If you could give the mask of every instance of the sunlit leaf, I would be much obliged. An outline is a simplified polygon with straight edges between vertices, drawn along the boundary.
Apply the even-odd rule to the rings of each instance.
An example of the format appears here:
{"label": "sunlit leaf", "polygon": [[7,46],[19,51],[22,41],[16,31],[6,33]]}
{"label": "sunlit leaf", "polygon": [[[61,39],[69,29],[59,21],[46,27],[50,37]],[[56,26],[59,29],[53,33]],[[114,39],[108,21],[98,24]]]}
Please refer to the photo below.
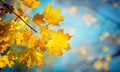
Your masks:
{"label": "sunlit leaf", "polygon": [[54,10],[51,4],[49,4],[49,6],[48,4],[46,8],[43,12],[44,18],[47,20],[48,24],[53,24],[54,26],[58,26],[60,21],[63,21],[64,17],[59,15],[61,13],[61,9],[58,8]]}

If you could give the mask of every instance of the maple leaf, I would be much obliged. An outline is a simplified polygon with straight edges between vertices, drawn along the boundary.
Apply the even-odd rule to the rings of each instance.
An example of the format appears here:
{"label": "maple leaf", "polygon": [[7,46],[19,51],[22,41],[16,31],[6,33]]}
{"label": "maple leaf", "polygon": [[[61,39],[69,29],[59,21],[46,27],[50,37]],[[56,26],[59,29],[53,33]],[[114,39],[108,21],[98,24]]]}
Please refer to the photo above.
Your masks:
{"label": "maple leaf", "polygon": [[20,63],[28,62],[27,63],[27,67],[30,68],[36,63],[38,66],[42,66],[43,64],[43,59],[42,61],[43,56],[43,52],[42,54],[38,49],[32,49],[28,48],[24,50],[21,52],[21,55],[19,59]]}
{"label": "maple leaf", "polygon": [[57,32],[53,30],[49,30],[48,27],[49,26],[44,26],[40,28],[40,37],[46,41],[47,42],[46,46],[48,49],[49,54],[51,55],[53,53],[57,53],[55,54],[61,56],[62,54],[62,49],[64,49],[69,50],[70,48],[70,43],[69,45],[68,40],[70,40],[71,36],[69,34],[65,34],[63,33],[63,29],[58,30]]}
{"label": "maple leaf", "polygon": [[38,14],[34,15],[33,20],[33,22],[37,24],[38,25],[44,24],[45,22],[43,19],[43,15],[41,15],[37,13]]}
{"label": "maple leaf", "polygon": [[30,8],[37,8],[39,6],[40,2],[41,1],[32,0],[28,1],[30,0],[20,0],[24,5]]}
{"label": "maple leaf", "polygon": [[48,48],[48,51],[50,55],[53,53],[54,53],[59,56],[63,55],[62,54],[62,49],[69,50],[70,48],[70,43],[69,45],[68,40],[70,40],[71,36],[70,36],[67,34],[63,34],[63,30],[61,30],[63,29],[59,30],[56,32],[57,31],[52,31],[50,34],[50,38],[51,38],[47,43],[46,47]]}
{"label": "maple leaf", "polygon": [[58,26],[60,24],[57,24],[61,21],[63,21],[64,17],[63,16],[59,16],[60,12],[61,14],[61,9],[58,8],[54,10],[51,4],[48,4],[46,8],[43,12],[44,17],[48,23],[49,24],[53,24],[54,26]]}

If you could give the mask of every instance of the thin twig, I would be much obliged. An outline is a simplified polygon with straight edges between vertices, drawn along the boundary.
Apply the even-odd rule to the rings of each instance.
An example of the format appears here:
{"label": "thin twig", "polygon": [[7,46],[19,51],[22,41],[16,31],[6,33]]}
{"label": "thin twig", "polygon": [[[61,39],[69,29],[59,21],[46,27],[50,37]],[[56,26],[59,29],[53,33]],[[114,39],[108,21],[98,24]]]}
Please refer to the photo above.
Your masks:
{"label": "thin twig", "polygon": [[[9,8],[10,7],[5,6],[5,7],[11,11],[13,13],[19,18],[31,29],[37,33],[37,31],[32,27],[23,19],[16,13]],[[5,4],[2,0],[1,0],[0,1],[4,6]]]}

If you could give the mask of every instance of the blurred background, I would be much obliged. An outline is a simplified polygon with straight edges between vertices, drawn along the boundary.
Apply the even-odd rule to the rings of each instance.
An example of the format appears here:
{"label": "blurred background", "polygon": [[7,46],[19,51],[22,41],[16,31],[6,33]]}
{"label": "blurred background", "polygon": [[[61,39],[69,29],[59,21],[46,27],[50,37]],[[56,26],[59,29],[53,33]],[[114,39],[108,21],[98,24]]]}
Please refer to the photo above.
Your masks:
{"label": "blurred background", "polygon": [[[68,51],[64,51],[64,52],[63,56],[60,57],[52,56],[47,57],[43,60],[45,60],[45,64],[41,67],[34,66],[32,69],[26,69],[28,68],[24,65],[22,65],[22,67],[17,64],[12,68],[9,68],[7,67],[1,70],[3,72],[120,72],[120,27],[120,0],[41,0],[41,3],[38,9],[32,9],[30,15],[31,17],[37,13],[42,13],[42,11],[49,3],[53,4],[53,7],[56,8],[61,8],[62,10],[62,14],[65,18],[63,22],[60,22],[60,27],[58,28],[64,29],[65,33],[69,33],[72,37],[71,41],[70,39],[71,49]],[[53,28],[55,27],[50,27]]]}

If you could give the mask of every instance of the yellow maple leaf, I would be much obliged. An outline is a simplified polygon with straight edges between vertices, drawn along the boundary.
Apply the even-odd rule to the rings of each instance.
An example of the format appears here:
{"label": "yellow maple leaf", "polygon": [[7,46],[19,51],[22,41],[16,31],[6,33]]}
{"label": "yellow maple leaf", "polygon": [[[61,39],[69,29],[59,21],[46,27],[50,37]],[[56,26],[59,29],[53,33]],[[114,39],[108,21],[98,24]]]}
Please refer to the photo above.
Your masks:
{"label": "yellow maple leaf", "polygon": [[44,26],[40,28],[40,36],[43,40],[44,38],[47,43],[46,46],[48,49],[48,51],[50,55],[54,53],[59,56],[63,55],[62,54],[62,49],[64,49],[69,50],[70,46],[70,43],[69,45],[68,40],[72,37],[68,34],[64,34],[63,31],[63,29],[58,30],[57,32],[53,30],[49,30],[48,27],[49,26]]}
{"label": "yellow maple leaf", "polygon": [[37,13],[38,14],[34,15],[33,20],[33,22],[37,24],[38,25],[44,24],[45,22],[43,19],[43,15],[41,15]]}
{"label": "yellow maple leaf", "polygon": [[43,59],[43,53],[42,53],[37,49],[30,49],[28,48],[24,50],[21,52],[21,55],[19,59],[20,63],[28,62],[27,63],[27,67],[30,68],[36,63],[38,66],[42,66],[44,62],[43,63],[42,57]]}
{"label": "yellow maple leaf", "polygon": [[19,0],[22,1],[24,5],[30,8],[37,8],[39,6],[40,2],[41,1],[33,0],[28,1],[30,0]]}
{"label": "yellow maple leaf", "polygon": [[61,9],[58,8],[54,10],[51,4],[48,4],[46,8],[43,12],[44,17],[48,23],[49,24],[53,24],[54,26],[58,26],[60,24],[57,24],[61,21],[63,21],[64,17],[59,15],[61,13]]}
{"label": "yellow maple leaf", "polygon": [[56,32],[57,31],[52,31],[50,34],[50,38],[51,38],[47,43],[46,47],[48,48],[48,51],[50,55],[53,53],[54,53],[59,56],[63,55],[62,54],[62,49],[69,50],[70,48],[70,44],[69,46],[68,40],[72,37],[67,34],[63,34],[63,30],[61,30],[63,29],[59,30]]}

